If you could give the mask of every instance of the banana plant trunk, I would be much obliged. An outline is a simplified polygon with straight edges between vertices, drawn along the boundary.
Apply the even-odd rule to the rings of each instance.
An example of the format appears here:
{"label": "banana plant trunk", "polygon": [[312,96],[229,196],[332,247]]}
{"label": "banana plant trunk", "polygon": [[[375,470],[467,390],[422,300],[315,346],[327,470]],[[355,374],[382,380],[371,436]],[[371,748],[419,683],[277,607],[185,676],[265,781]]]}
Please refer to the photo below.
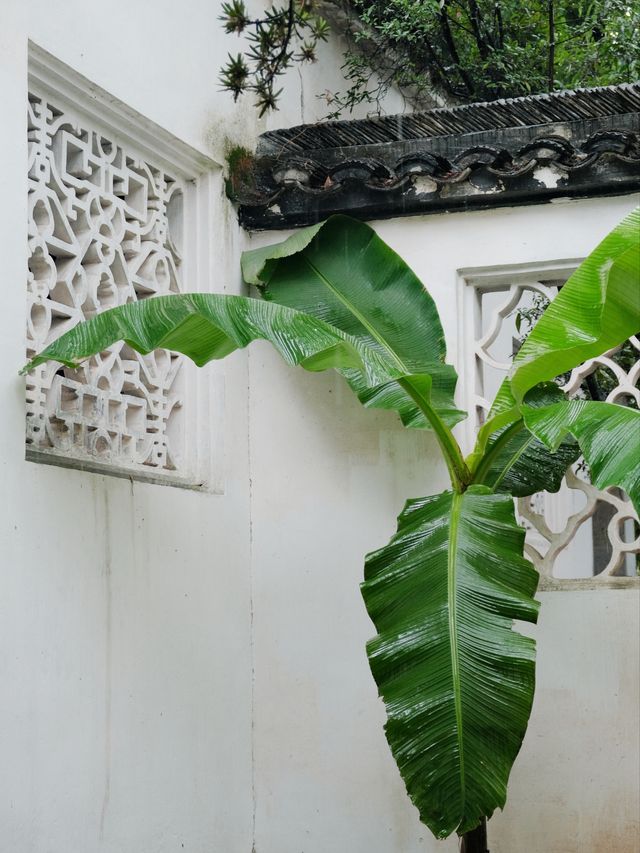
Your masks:
{"label": "banana plant trunk", "polygon": [[486,821],[484,818],[479,826],[463,835],[461,844],[460,853],[489,853],[487,842],[487,826]]}

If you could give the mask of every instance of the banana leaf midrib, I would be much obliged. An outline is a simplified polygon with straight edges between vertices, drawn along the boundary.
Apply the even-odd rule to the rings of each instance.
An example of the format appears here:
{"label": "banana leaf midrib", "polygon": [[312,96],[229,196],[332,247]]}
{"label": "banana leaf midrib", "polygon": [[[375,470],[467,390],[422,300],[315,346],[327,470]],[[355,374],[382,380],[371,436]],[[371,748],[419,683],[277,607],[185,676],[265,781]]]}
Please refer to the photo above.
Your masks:
{"label": "banana leaf midrib", "polygon": [[532,435],[523,442],[520,448],[513,453],[506,464],[502,469],[500,473],[492,484],[490,484],[493,490],[497,490],[505,477],[516,464],[523,455],[531,446],[535,442],[535,437]]}
{"label": "banana leaf midrib", "polygon": [[463,808],[466,798],[466,788],[464,762],[463,724],[461,690],[460,665],[458,644],[457,605],[457,582],[456,563],[458,540],[458,531],[463,498],[463,494],[455,493],[452,499],[452,510],[449,535],[447,569],[448,593],[448,598],[447,602],[452,671],[452,684],[454,700],[456,721],[456,735],[459,753],[459,771]]}
{"label": "banana leaf midrib", "polygon": [[456,440],[438,413],[431,404],[431,400],[427,398],[411,383],[410,378],[399,377],[396,381],[409,395],[416,403],[427,419],[431,426],[442,450],[445,462],[449,471],[452,484],[457,491],[463,491],[471,476]]}
{"label": "banana leaf midrib", "polygon": [[400,369],[408,375],[412,373],[408,366],[404,363],[396,353],[393,348],[379,332],[366,319],[353,303],[346,298],[344,294],[340,292],[306,255],[303,255],[305,262],[316,275],[324,282],[327,287],[336,297],[362,324],[365,329],[371,334],[372,338],[380,344],[396,363]]}

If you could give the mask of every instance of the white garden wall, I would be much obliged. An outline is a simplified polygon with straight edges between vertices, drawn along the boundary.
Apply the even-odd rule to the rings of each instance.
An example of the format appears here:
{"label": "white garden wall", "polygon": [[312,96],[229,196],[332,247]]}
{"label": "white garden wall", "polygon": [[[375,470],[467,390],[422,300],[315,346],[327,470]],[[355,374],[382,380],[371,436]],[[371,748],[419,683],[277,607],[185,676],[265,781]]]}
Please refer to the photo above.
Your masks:
{"label": "white garden wall", "polygon": [[[363,553],[383,545],[395,529],[395,519],[405,499],[441,490],[447,482],[433,439],[422,433],[403,431],[390,413],[364,411],[337,377],[296,374],[280,366],[272,352],[255,347],[250,354],[254,616],[257,843],[258,853],[344,853],[407,853],[458,849],[454,840],[435,842],[421,825],[397,775],[382,732],[383,710],[367,667],[363,645],[373,632],[359,594]],[[638,849],[638,773],[640,749],[637,717],[640,621],[638,589],[606,589],[541,592],[537,692],[528,735],[514,769],[506,809],[489,824],[491,853],[570,853],[585,850],[633,853]],[[524,208],[413,218],[375,223],[376,230],[417,272],[438,302],[452,359],[461,360],[460,269],[582,258],[638,201],[630,197],[567,202]],[[275,234],[252,237],[251,246],[273,241]]]}
{"label": "white garden wall", "polygon": [[[217,31],[216,8],[194,7],[204,28],[186,22],[188,7],[152,9],[146,4],[115,4],[100,18],[84,3],[3,4],[0,53],[3,126],[1,143],[3,302],[0,336],[3,366],[0,428],[2,532],[2,714],[0,847],[19,852],[204,850],[214,841],[222,851],[248,850],[251,846],[251,705],[247,459],[245,420],[245,358],[229,359],[223,378],[228,385],[222,418],[228,472],[225,495],[156,486],[25,462],[23,442],[23,384],[15,375],[24,351],[25,272],[27,36],[96,83],[206,152],[202,139],[212,119],[204,110],[203,69],[214,64],[209,44],[189,45],[187,32]],[[222,199],[219,175],[214,174],[216,201],[215,221],[216,287],[238,287],[233,256],[238,231]],[[164,14],[162,26],[151,26],[148,15]]]}
{"label": "white garden wall", "polygon": [[[15,375],[24,354],[26,234],[26,132],[27,38],[211,161],[206,210],[211,223],[208,264],[201,257],[198,279],[217,291],[239,292],[239,249],[277,239],[278,235],[243,236],[224,196],[219,168],[228,142],[252,146],[261,124],[248,102],[237,105],[217,89],[217,68],[236,43],[220,35],[218,4],[202,0],[114,3],[99,12],[76,0],[59,3],[4,1],[0,31],[0,89],[4,113],[0,147],[0,232],[3,296],[0,324],[0,562],[0,681],[4,698],[0,709],[0,848],[22,853],[163,853],[180,849],[206,853],[413,853],[455,849],[455,842],[433,842],[408,802],[382,735],[383,711],[368,671],[363,647],[372,630],[359,597],[362,555],[385,541],[405,498],[443,487],[446,479],[428,435],[404,432],[391,415],[363,411],[336,378],[286,370],[263,345],[234,356],[206,372],[214,434],[215,490],[178,489],[24,461],[24,385]],[[632,851],[638,747],[633,715],[637,692],[637,592],[605,590],[545,593],[540,630],[539,690],[529,735],[514,774],[507,811],[491,824],[494,853],[565,853],[584,848]],[[469,267],[580,257],[633,205],[630,198],[548,205],[531,209],[409,219],[375,226],[429,284],[441,309],[453,359],[459,350],[456,270]],[[316,93],[340,87],[338,48],[326,45],[317,66],[290,75],[286,99],[271,126],[313,121],[322,113]]]}
{"label": "white garden wall", "polygon": [[[257,133],[267,128],[246,98],[237,106],[217,85],[218,66],[237,43],[221,34],[220,4],[194,0],[183,3],[115,2],[102,11],[72,0],[59,4],[5,0],[0,11],[0,90],[4,116],[0,141],[1,236],[4,294],[0,333],[0,352],[4,369],[0,384],[1,628],[3,704],[0,714],[0,739],[4,770],[0,776],[0,848],[23,853],[112,851],[116,853],[163,853],[170,850],[250,852],[253,818],[249,445],[246,354],[240,354],[208,372],[210,410],[202,417],[201,445],[208,443],[207,413],[218,429],[213,438],[214,483],[211,491],[178,489],[25,462],[24,454],[24,382],[15,375],[24,358],[27,163],[26,118],[28,40],[194,150],[193,157],[211,158],[209,185],[199,203],[209,219],[209,257],[199,259],[198,278],[219,292],[239,290],[239,232],[232,209],[224,196],[220,168],[229,145],[253,147]],[[276,124],[315,120],[322,108],[315,94],[340,85],[339,52],[334,44],[322,48],[323,65],[292,73]]]}

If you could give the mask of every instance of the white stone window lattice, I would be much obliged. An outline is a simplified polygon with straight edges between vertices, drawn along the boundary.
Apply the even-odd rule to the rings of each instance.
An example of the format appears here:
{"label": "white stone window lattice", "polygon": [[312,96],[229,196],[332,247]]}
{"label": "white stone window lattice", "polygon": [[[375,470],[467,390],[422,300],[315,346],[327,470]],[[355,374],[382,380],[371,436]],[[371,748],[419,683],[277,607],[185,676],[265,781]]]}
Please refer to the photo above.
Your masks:
{"label": "white stone window lattice", "polygon": [[[627,496],[619,489],[597,490],[589,481],[584,464],[580,461],[568,471],[558,494],[541,493],[518,500],[519,515],[527,530],[526,551],[542,575],[542,588],[562,586],[564,581],[616,585],[629,583],[637,574],[637,556],[640,551],[640,528],[637,515]],[[538,271],[487,272],[465,276],[465,327],[471,333],[464,339],[474,341],[467,353],[468,376],[466,393],[469,409],[474,412],[476,425],[483,422],[492,401],[530,324],[526,318],[529,312],[533,323],[543,306],[554,297],[574,267],[575,261],[555,266],[547,265]],[[615,357],[621,346],[574,369],[561,386],[571,396],[582,395],[581,387],[587,378],[608,375],[606,401],[640,407],[640,340],[633,336],[625,345],[626,370]],[[519,315],[521,328],[516,328]]]}
{"label": "white stone window lattice", "polygon": [[[111,307],[181,290],[182,259],[180,251],[183,181],[138,154],[81,115],[73,114],[50,98],[34,91],[28,97],[29,188],[27,353],[31,356],[77,323]],[[92,463],[92,467],[123,468],[141,476],[146,472],[181,472],[183,435],[181,420],[181,357],[164,350],[143,357],[119,342],[73,371],[48,362],[30,373],[27,382],[27,444],[31,459],[39,454]]]}

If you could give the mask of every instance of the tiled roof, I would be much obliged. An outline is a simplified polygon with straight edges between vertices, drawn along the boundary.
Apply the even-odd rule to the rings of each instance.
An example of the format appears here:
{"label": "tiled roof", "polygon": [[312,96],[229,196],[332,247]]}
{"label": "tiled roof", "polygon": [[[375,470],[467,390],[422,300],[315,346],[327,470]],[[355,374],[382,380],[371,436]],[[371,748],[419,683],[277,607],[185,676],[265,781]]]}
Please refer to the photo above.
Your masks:
{"label": "tiled roof", "polygon": [[640,82],[588,89],[564,90],[559,92],[433,109],[429,111],[366,119],[304,125],[268,132],[261,137],[263,151],[283,145],[290,151],[301,152],[348,146],[378,144],[520,127],[530,127],[556,122],[568,122],[621,114],[640,112]]}
{"label": "tiled roof", "polygon": [[314,223],[337,211],[368,219],[545,202],[554,198],[622,194],[640,189],[640,83],[636,83],[487,102],[403,115],[302,126],[269,132],[259,139],[253,188],[241,201],[240,218],[245,226],[257,229],[291,227]]}

